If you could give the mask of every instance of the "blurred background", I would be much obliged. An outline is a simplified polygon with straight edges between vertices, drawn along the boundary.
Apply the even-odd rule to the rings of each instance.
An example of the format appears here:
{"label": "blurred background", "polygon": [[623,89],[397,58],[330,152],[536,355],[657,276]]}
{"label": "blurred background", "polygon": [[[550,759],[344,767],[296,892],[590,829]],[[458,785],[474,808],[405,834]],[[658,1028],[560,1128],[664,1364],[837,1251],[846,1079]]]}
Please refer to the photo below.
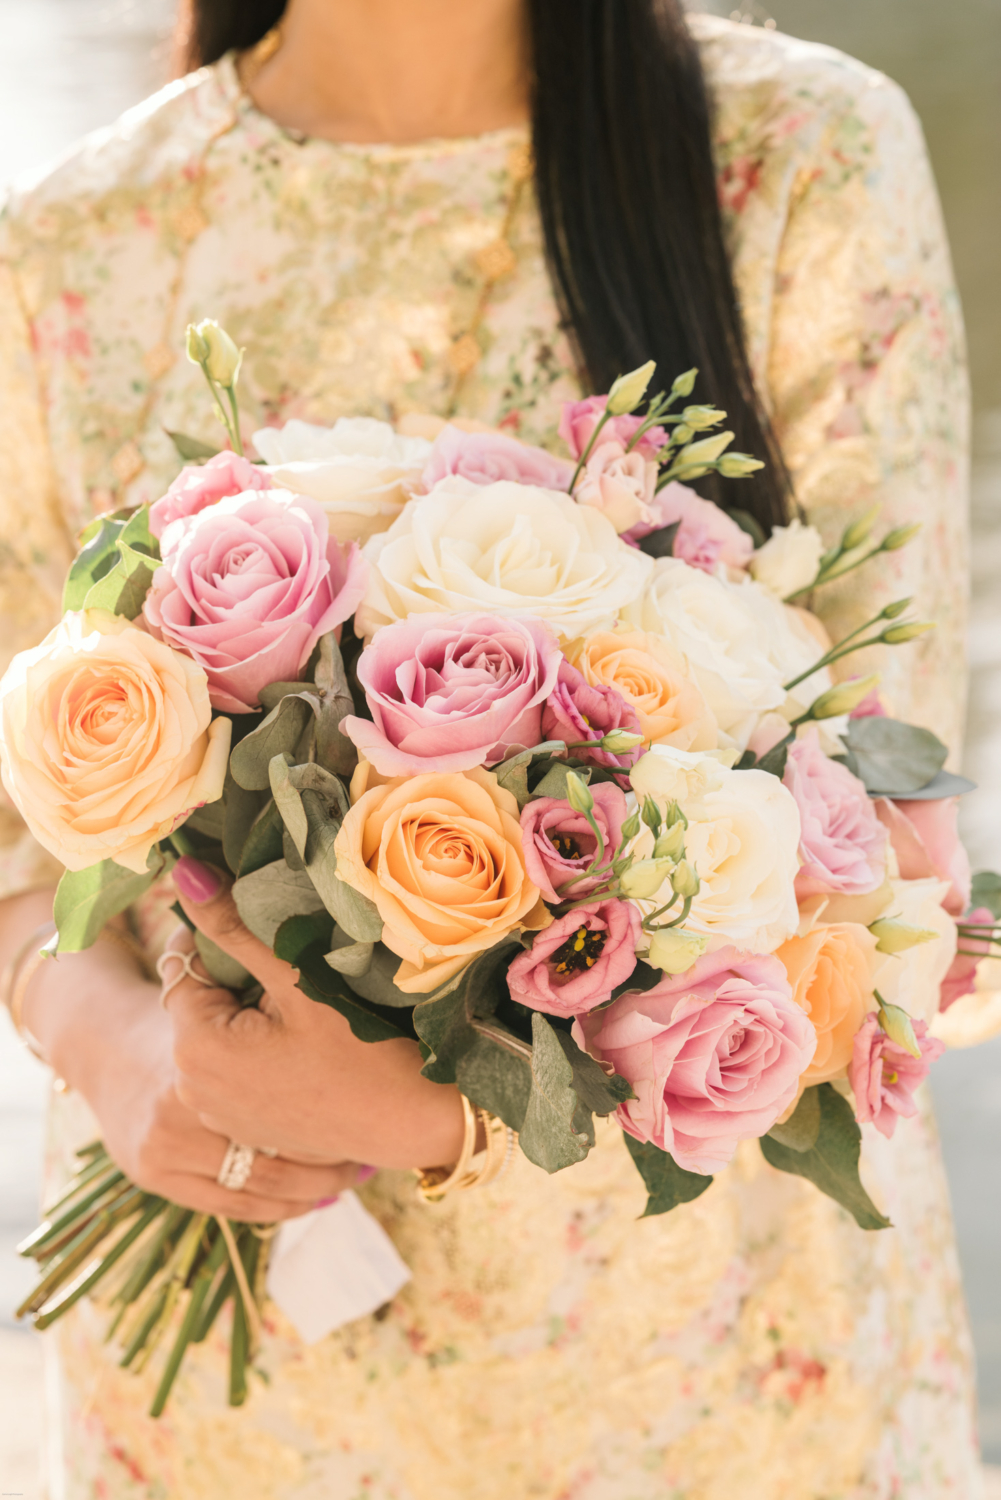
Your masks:
{"label": "blurred background", "polygon": [[[972,683],[965,770],[981,787],[964,804],[964,833],[975,868],[1001,866],[1001,590],[993,582],[1001,573],[1001,22],[1001,0],[782,0],[742,7],[703,1],[699,8],[836,46],[886,73],[905,87],[923,121],[943,200],[968,327],[974,396]],[[110,121],[169,77],[171,0],[0,0],[0,187],[47,164],[81,135]],[[981,1442],[989,1465],[1001,1464],[1001,1037],[978,1048],[946,1055],[932,1074],[978,1356]],[[47,1074],[21,1047],[5,1020],[0,1024],[0,1493],[37,1498],[42,1377],[41,1340],[15,1323],[12,1312],[32,1281],[29,1268],[14,1256],[14,1245],[35,1225]],[[990,1494],[1001,1500],[1000,1467],[989,1476]]]}

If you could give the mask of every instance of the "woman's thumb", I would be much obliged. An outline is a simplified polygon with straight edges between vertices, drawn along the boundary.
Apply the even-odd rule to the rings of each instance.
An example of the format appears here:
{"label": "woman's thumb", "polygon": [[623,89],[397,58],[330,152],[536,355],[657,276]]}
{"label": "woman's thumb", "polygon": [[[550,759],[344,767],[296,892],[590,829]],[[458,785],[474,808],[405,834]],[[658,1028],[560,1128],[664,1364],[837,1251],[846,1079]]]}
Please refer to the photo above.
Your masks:
{"label": "woman's thumb", "polygon": [[186,854],[178,860],[172,871],[174,884],[186,916],[198,930],[221,950],[239,963],[269,990],[288,977],[288,966],[275,957],[271,949],[251,932],[244,924],[233,899],[231,878],[215,868]]}

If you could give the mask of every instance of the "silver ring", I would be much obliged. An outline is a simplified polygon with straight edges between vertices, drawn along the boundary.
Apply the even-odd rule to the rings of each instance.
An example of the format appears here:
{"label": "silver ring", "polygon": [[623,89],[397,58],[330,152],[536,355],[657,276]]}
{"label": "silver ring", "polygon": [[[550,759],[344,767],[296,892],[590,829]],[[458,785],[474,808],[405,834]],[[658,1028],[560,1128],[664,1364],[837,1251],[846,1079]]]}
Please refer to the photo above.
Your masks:
{"label": "silver ring", "polygon": [[[163,953],[156,962],[156,972],[162,983],[160,1003],[166,1009],[166,999],[173,989],[187,977],[205,987],[216,988],[215,982],[194,970],[193,961],[198,956],[196,952],[187,953],[172,949]],[[166,963],[174,958],[181,963],[181,970],[168,982],[164,971]]]}
{"label": "silver ring", "polygon": [[218,1184],[224,1188],[234,1191],[241,1191],[246,1185],[249,1179],[256,1154],[255,1149],[231,1140],[228,1145],[217,1179]]}

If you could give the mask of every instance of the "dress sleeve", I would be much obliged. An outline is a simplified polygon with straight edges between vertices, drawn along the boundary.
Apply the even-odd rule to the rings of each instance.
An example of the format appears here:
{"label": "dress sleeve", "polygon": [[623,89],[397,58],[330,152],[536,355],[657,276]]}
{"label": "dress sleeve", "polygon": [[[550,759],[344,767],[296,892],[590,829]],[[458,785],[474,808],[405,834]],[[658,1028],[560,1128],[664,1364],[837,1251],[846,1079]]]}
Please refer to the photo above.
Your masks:
{"label": "dress sleeve", "polygon": [[904,550],[884,555],[815,595],[815,606],[837,640],[893,600],[912,595],[916,617],[936,621],[937,629],[919,642],[846,658],[843,676],[879,670],[884,694],[894,713],[932,728],[958,756],[962,738],[965,694],[965,639],[968,586],[968,394],[962,321],[937,193],[919,124],[904,94],[885,77],[855,65],[858,88],[839,87],[815,123],[812,139],[789,173],[788,209],[774,264],[774,294],[764,373],[774,421],[800,504],[830,544],[846,524],[878,501],[882,508],[875,535],[905,523],[921,522],[920,536]]}
{"label": "dress sleeve", "polygon": [[[59,619],[62,581],[74,548],[61,512],[49,449],[36,360],[16,278],[8,264],[0,259],[0,673],[18,651],[37,644]],[[0,899],[56,883],[63,868],[34,841],[4,792],[0,791]]]}

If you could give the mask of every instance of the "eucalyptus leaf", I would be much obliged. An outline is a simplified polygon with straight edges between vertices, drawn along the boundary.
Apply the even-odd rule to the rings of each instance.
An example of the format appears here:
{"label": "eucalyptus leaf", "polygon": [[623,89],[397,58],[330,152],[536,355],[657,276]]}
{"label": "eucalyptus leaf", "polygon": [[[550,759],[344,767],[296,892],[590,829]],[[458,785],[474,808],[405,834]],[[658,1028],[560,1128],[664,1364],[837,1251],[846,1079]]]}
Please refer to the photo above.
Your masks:
{"label": "eucalyptus leaf", "polygon": [[91,946],[107,923],[137,900],[175,861],[155,847],[150,852],[146,873],[137,874],[108,859],[79,872],[66,871],[59,882],[55,897],[53,915],[58,931],[57,953],[81,951]]}
{"label": "eucalyptus leaf", "polygon": [[224,801],[220,798],[214,802],[203,805],[187,817],[184,826],[185,830],[192,830],[216,843],[222,844],[224,835],[225,810]]}
{"label": "eucalyptus leaf", "polygon": [[283,856],[283,841],[284,825],[274,799],[269,799],[253,823],[243,844],[237,872],[239,876],[245,876],[264,866],[281,860]]}
{"label": "eucalyptus leaf", "polygon": [[264,793],[248,791],[236,784],[231,771],[227,769],[223,795],[223,847],[226,863],[234,874],[239,874],[244,846],[257,819],[268,799]]}
{"label": "eucalyptus leaf", "polygon": [[1001,920],[1001,876],[991,871],[980,871],[972,877],[970,908],[983,907],[990,911],[996,920]]}
{"label": "eucalyptus leaf", "polygon": [[360,978],[365,976],[372,964],[375,943],[364,943],[354,942],[342,947],[333,949],[325,955],[325,961],[333,969],[347,978]]}
{"label": "eucalyptus leaf", "polygon": [[340,929],[359,942],[376,942],[382,936],[382,921],[373,902],[336,876],[337,862],[334,843],[349,805],[346,792],[339,779],[314,762],[305,766],[290,766],[284,756],[276,755],[271,762],[270,771],[272,791],[288,831],[315,887]]}
{"label": "eucalyptus leaf", "polygon": [[306,941],[310,934],[302,918],[281,924],[275,939],[275,954],[299,969],[298,988],[312,1000],[333,1007],[347,1019],[354,1035],[363,1041],[373,1043],[394,1039],[410,1034],[398,1017],[382,1014],[362,1002],[349,988],[344,978],[325,963],[325,951],[330,941],[329,929],[325,938]]}
{"label": "eucalyptus leaf", "polygon": [[781,1145],[795,1151],[802,1152],[810,1150],[816,1145],[821,1125],[821,1110],[819,1089],[815,1086],[804,1090],[795,1110],[787,1121],[775,1124],[767,1134]]}
{"label": "eucalyptus leaf", "polygon": [[243,923],[263,942],[273,948],[277,930],[289,917],[322,911],[324,905],[307,873],[290,871],[284,860],[279,860],[238,878],[233,887],[233,896]]}
{"label": "eucalyptus leaf", "polygon": [[970,779],[945,770],[940,770],[925,786],[907,794],[907,800],[921,801],[926,800],[939,800],[949,797],[966,795],[977,789],[977,784]]}
{"label": "eucalyptus leaf", "polygon": [[571,769],[585,785],[590,779],[590,767],[577,768],[555,760],[540,781],[532,790],[530,794],[531,799],[544,797],[567,801],[567,777]]}
{"label": "eucalyptus leaf", "polygon": [[312,697],[316,697],[316,685],[312,682],[288,681],[277,681],[260,689],[258,696],[261,704],[267,713],[273,710],[284,697],[296,695],[302,693]]}
{"label": "eucalyptus leaf", "polygon": [[612,1114],[623,1103],[636,1097],[628,1081],[616,1074],[608,1075],[594,1059],[580,1048],[569,1032],[557,1029],[556,1034],[572,1070],[572,1085],[582,1105],[588,1110],[602,1117]]}
{"label": "eucalyptus leaf", "polygon": [[927,786],[943,767],[948,752],[946,746],[929,730],[886,717],[873,716],[852,719],[843,738],[849,757],[850,768],[862,780],[870,794],[905,798]]}
{"label": "eucalyptus leaf", "polygon": [[624,1131],[623,1140],[646,1186],[648,1199],[641,1217],[650,1217],[669,1212],[684,1203],[692,1201],[706,1191],[713,1181],[713,1177],[687,1171],[679,1166],[670,1154],[650,1142],[641,1142]]}
{"label": "eucalyptus leaf", "polygon": [[781,780],[784,776],[789,752],[789,744],[782,741],[770,750],[756,762],[753,768],[773,775]]}
{"label": "eucalyptus leaf", "polygon": [[561,1045],[557,1032],[540,1012],[535,1012],[532,1019],[533,1041],[531,1065],[532,1087],[520,1133],[519,1145],[528,1159],[551,1174],[584,1159],[593,1141],[593,1132],[580,1128],[578,1096],[572,1086],[573,1069]]}
{"label": "eucalyptus leaf", "polygon": [[497,1116],[514,1130],[522,1130],[532,1088],[531,1066],[494,1042],[478,1036],[475,1041],[460,1059],[456,1070],[458,1087],[473,1103]]}
{"label": "eucalyptus leaf", "polygon": [[327,948],[332,940],[333,921],[325,910],[297,915],[285,920],[276,934],[275,949],[277,956],[294,967],[298,967],[300,959],[310,948]]}
{"label": "eucalyptus leaf", "polygon": [[498,1005],[508,997],[507,971],[515,956],[522,951],[521,944],[509,940],[479,955],[445,986],[423,999],[419,998],[414,1013],[414,1027],[429,1049],[430,1055],[422,1071],[435,1082],[452,1083],[456,1081],[456,1066],[460,1057],[476,1044],[478,1038],[472,1020],[492,1017]]}
{"label": "eucalyptus leaf", "polygon": [[681,523],[679,521],[653,531],[641,539],[638,546],[641,551],[654,558],[673,557],[674,543]]}
{"label": "eucalyptus leaf", "polygon": [[196,948],[208,975],[222,988],[238,991],[253,982],[253,977],[245,967],[226,953],[216,944],[199,930],[195,928],[194,939]]}
{"label": "eucalyptus leaf", "polygon": [[521,810],[530,797],[529,772],[538,760],[551,760],[555,755],[567,753],[564,741],[549,741],[535,747],[517,752],[490,768],[497,777],[500,785],[514,795]]}
{"label": "eucalyptus leaf", "polygon": [[353,742],[342,733],[339,726],[346,717],[354,714],[354,704],[338,642],[332,632],[321,637],[319,659],[314,673],[319,701],[315,739],[316,761],[328,770],[343,777],[349,777],[357,762],[357,752]]}
{"label": "eucalyptus leaf", "polygon": [[400,958],[380,942],[372,945],[368,965],[363,971],[351,973],[341,967],[340,954],[368,945],[356,944],[339,930],[335,932],[333,950],[325,956],[327,964],[345,974],[350,987],[359,997],[372,1003],[391,1008],[413,1008],[418,998],[399,989],[394,982],[400,963]]}
{"label": "eucalyptus leaf", "polygon": [[186,434],[168,429],[163,429],[171,440],[180,458],[186,462],[196,462],[206,460],[216,455],[220,450],[210,444]]}
{"label": "eucalyptus leaf", "polygon": [[236,744],[231,753],[230,766],[233,777],[239,785],[248,790],[270,790],[269,765],[274,756],[289,753],[294,761],[307,758],[299,750],[300,745],[314,721],[314,709],[305,695],[298,693],[283,697],[258,726]]}
{"label": "eucalyptus leaf", "polygon": [[820,1121],[816,1143],[807,1150],[790,1148],[768,1134],[760,1139],[762,1153],[773,1168],[808,1178],[823,1192],[849,1211],[862,1229],[873,1230],[889,1227],[891,1222],[879,1212],[862,1186],[858,1171],[861,1135],[850,1105],[828,1082],[817,1086],[820,1109]]}

